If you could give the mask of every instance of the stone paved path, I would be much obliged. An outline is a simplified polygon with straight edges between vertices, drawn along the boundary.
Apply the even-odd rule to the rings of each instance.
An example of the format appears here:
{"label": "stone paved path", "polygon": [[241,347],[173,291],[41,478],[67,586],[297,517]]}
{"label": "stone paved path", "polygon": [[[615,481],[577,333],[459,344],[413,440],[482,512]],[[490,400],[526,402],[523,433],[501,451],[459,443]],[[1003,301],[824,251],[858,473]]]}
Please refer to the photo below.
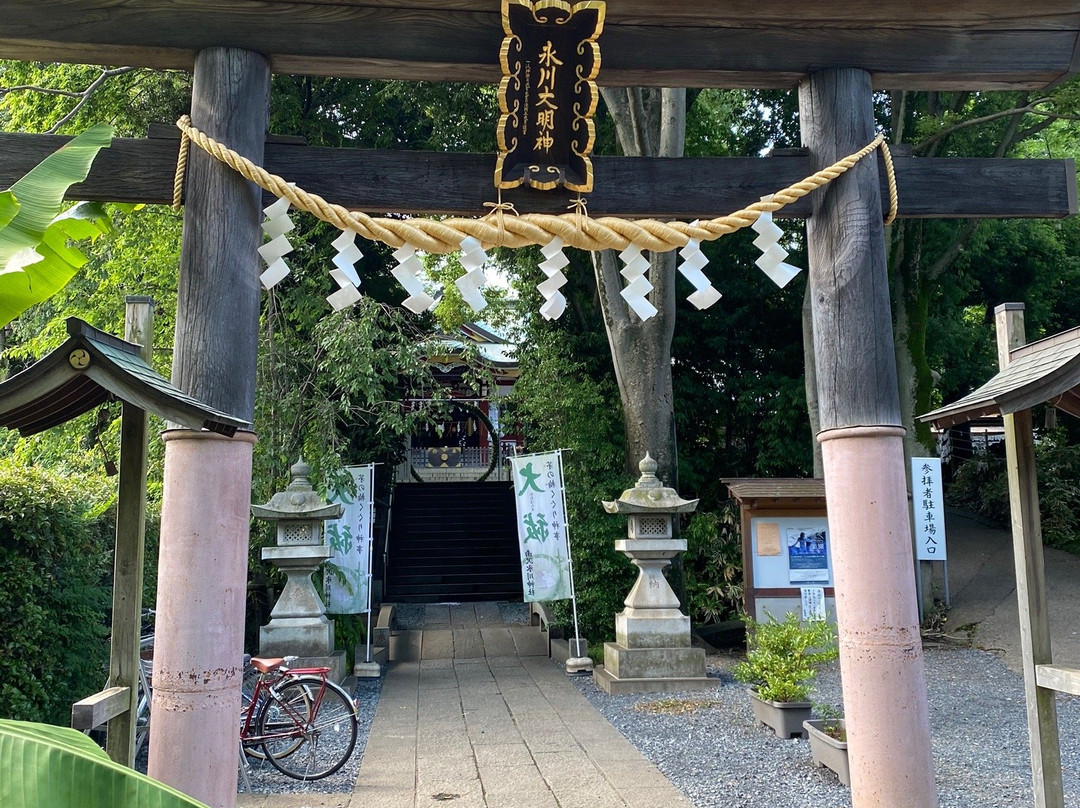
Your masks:
{"label": "stone paved path", "polygon": [[685,808],[690,804],[670,782],[593,709],[559,667],[543,657],[488,657],[472,659],[437,659],[392,664],[383,686],[378,710],[351,805],[355,808],[416,808],[439,805],[469,808]]}
{"label": "stone paved path", "polygon": [[402,660],[390,664],[350,808],[425,808],[438,805],[453,808],[687,808],[690,802],[592,707],[561,668],[546,658],[546,640],[535,627],[504,624],[494,603],[426,607],[422,631],[400,632],[395,645]]}

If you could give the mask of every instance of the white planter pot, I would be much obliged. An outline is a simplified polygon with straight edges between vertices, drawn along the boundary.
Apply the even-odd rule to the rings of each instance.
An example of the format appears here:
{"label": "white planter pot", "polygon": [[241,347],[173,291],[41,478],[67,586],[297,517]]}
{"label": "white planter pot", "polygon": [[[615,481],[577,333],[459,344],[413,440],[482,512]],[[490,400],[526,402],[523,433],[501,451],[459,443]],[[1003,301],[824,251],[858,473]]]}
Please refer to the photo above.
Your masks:
{"label": "white planter pot", "polygon": [[828,768],[836,773],[841,783],[850,787],[850,775],[847,746],[847,742],[839,740],[826,733],[826,728],[832,726],[839,726],[842,731],[844,727],[844,719],[818,719],[805,721],[803,726],[808,734],[813,761],[815,766]]}
{"label": "white planter pot", "polygon": [[810,719],[812,706],[810,702],[778,702],[761,699],[752,689],[750,693],[752,710],[757,721],[772,728],[778,737],[786,739],[794,737],[806,738],[804,723]]}

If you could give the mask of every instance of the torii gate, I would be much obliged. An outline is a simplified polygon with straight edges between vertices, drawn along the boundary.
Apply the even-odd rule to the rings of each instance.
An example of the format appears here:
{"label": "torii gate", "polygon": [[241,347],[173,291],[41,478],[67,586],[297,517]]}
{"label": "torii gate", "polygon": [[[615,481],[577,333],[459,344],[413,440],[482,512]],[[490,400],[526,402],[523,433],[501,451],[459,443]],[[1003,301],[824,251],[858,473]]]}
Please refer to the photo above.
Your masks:
{"label": "torii gate", "polygon": [[[854,805],[926,808],[937,805],[909,538],[905,478],[878,177],[873,164],[864,160],[813,198],[808,240],[827,498],[831,520]],[[782,4],[735,0],[713,10],[691,0],[618,0],[606,12],[600,84],[630,86],[800,88],[801,122],[811,170],[864,147],[873,138],[873,89],[1037,89],[1071,77],[1078,69],[1080,15],[1073,0],[1045,0],[1035,12],[1008,0],[964,0],[917,10],[901,0],[857,4],[818,0]],[[257,162],[263,162],[270,72],[366,78],[496,81],[502,31],[497,0],[128,0],[122,4],[68,0],[60,7],[35,0],[7,0],[0,28],[0,57],[194,69],[192,116],[195,127]],[[252,441],[173,430],[167,436],[151,774],[215,806],[234,806],[236,738]],[[252,418],[259,297],[256,248],[260,239],[258,189],[199,152],[189,165],[173,375],[178,386],[221,411]],[[928,187],[900,179],[901,216],[1063,216],[1076,211],[1072,164],[1057,163],[1055,178],[1015,184],[994,177],[1007,163],[956,163],[953,181]],[[709,216],[753,200],[783,183],[727,175],[728,160],[693,163],[703,181],[696,196],[683,187],[671,204],[615,202],[603,212]],[[410,197],[369,196],[364,206],[435,212],[427,185]],[[659,194],[676,163],[611,161],[612,170],[657,172],[645,195]],[[143,178],[142,166],[134,161],[116,167],[125,189]],[[320,170],[310,184],[332,197],[333,181]],[[459,211],[482,212],[476,194],[458,198]],[[455,156],[427,156],[437,171],[455,164]],[[107,192],[115,199],[146,198],[123,190]],[[537,203],[514,200],[523,209],[541,210]],[[93,181],[73,191],[87,199]],[[772,173],[773,160],[750,171]]]}

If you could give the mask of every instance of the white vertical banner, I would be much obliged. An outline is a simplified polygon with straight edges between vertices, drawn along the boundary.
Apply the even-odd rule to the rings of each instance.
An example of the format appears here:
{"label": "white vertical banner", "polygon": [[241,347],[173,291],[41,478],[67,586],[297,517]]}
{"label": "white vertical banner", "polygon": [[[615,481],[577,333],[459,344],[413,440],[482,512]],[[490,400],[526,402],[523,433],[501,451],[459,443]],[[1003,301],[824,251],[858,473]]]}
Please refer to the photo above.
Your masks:
{"label": "white vertical banner", "polygon": [[941,462],[939,458],[921,457],[912,457],[910,462],[916,558],[921,561],[945,561],[947,557],[941,470]]}
{"label": "white vertical banner", "polygon": [[510,457],[516,505],[525,603],[567,599],[573,597],[561,461],[559,452]]}
{"label": "white vertical banner", "polygon": [[338,614],[366,613],[370,610],[369,589],[374,497],[374,463],[362,466],[351,466],[346,468],[354,481],[356,490],[355,496],[347,490],[338,491],[329,500],[344,505],[342,518],[326,522],[326,534],[334,555],[325,562],[324,591],[327,613]]}

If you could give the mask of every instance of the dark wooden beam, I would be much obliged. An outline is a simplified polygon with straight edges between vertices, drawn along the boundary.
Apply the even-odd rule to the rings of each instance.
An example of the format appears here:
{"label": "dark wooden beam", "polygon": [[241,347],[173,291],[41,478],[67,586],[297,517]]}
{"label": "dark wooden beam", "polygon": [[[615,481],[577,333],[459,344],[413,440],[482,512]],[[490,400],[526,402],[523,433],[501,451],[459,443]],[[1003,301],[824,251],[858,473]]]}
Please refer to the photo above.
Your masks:
{"label": "dark wooden beam", "polygon": [[[485,213],[484,202],[495,201],[494,154],[476,154],[316,148],[270,141],[265,144],[265,167],[300,186],[346,207],[371,212],[425,213],[472,216]],[[643,218],[706,218],[731,212],[811,174],[810,160],[803,152],[766,158],[595,158],[596,191],[588,196],[590,214]],[[1072,160],[1043,160],[916,158],[894,155],[900,199],[900,217],[1057,218],[1077,213],[1075,168]],[[99,155],[86,182],[72,187],[68,195],[73,199],[166,204],[171,201],[178,140],[153,136],[147,139],[118,139]],[[0,134],[0,188],[7,187],[69,138],[46,135]],[[502,195],[522,212],[563,213],[570,201],[567,193],[518,189]],[[806,218],[811,204],[804,199],[778,213],[779,217]],[[880,186],[885,189],[884,171],[879,171]]]}
{"label": "dark wooden beam", "polygon": [[[851,6],[822,0],[800,4],[797,15],[768,11],[743,1],[734,9],[703,10],[700,2],[679,0],[661,5],[610,3],[601,42],[603,62],[599,82],[608,86],[793,87],[811,71],[834,66],[855,66],[872,73],[875,89],[950,89],[1041,88],[1074,73],[1080,14],[1060,0],[1039,11],[1021,11],[996,1],[978,14],[968,2],[951,14],[937,13],[912,19],[909,5],[895,0]],[[274,72],[366,78],[493,82],[499,80],[498,55],[503,32],[495,0],[370,0],[366,2],[309,0],[204,0],[198,4],[148,0],[106,4],[90,0],[67,0],[63,5],[64,26],[57,27],[55,5],[33,0],[6,0],[0,39],[0,57],[25,60],[56,60],[191,69],[196,51],[213,45],[243,48],[270,55]]]}

